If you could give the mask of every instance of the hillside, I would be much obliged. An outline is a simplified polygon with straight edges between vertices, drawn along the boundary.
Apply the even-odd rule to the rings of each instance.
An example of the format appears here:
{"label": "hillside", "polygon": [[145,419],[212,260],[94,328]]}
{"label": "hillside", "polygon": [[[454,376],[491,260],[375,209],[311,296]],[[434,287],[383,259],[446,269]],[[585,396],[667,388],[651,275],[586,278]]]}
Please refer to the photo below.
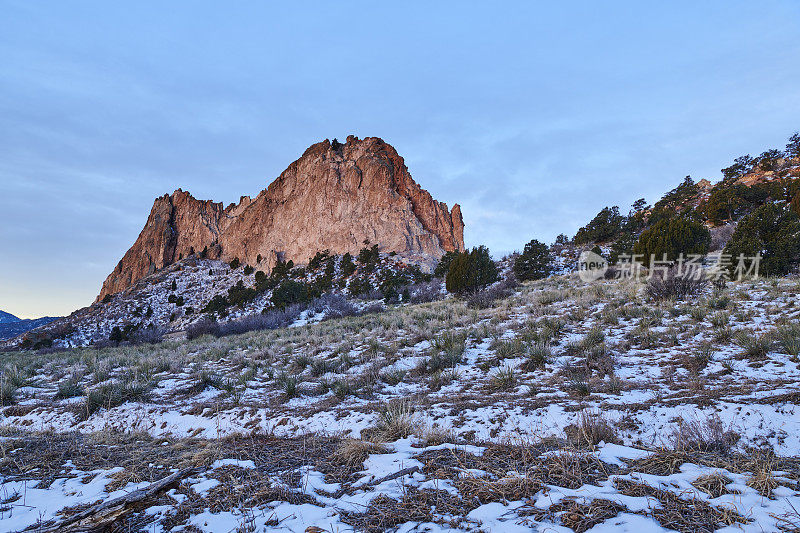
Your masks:
{"label": "hillside", "polygon": [[[790,137],[784,150],[774,149],[767,150],[755,157],[747,155],[736,158],[733,164],[721,170],[722,178],[714,183],[707,179],[696,181],[688,176],[676,187],[666,193],[651,206],[643,198],[634,202],[628,214],[623,214],[618,206],[604,207],[595,217],[579,230],[571,242],[577,245],[621,243],[617,252],[630,247],[642,232],[662,220],[677,216],[702,222],[710,228],[715,239],[714,250],[722,249],[739,221],[763,205],[772,204],[788,205],[796,214],[800,216],[800,133]],[[560,236],[561,243],[571,241],[565,236]]]}
{"label": "hillside", "polygon": [[4,432],[0,473],[10,494],[27,492],[25,506],[15,505],[4,526],[14,530],[58,519],[56,511],[125,494],[174,473],[180,479],[126,514],[117,525],[134,530],[174,531],[191,526],[192,530],[375,531],[395,530],[482,531],[545,529],[583,532],[597,524],[609,530],[710,531],[730,526],[746,531],[777,531],[799,525],[800,489],[798,406],[800,323],[796,303],[800,290],[797,279],[732,283],[722,293],[709,290],[682,302],[650,302],[642,280],[611,280],[583,284],[573,275],[526,284],[486,309],[469,309],[458,299],[392,307],[384,313],[217,338],[206,335],[189,341],[41,354],[8,354],[4,360]]}

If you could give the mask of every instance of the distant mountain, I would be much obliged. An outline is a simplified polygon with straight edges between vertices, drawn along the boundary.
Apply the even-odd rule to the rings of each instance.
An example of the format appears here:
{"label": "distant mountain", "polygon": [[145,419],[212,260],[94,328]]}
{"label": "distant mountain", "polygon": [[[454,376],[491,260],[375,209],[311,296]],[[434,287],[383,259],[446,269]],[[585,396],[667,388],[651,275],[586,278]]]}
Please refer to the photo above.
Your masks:
{"label": "distant mountain", "polygon": [[19,322],[20,320],[19,318],[9,313],[2,311],[0,311],[0,324],[3,324],[15,322]]}
{"label": "distant mountain", "polygon": [[0,311],[0,340],[5,339],[10,339],[35,328],[48,324],[61,317],[43,317],[35,319],[21,319],[8,313]]}

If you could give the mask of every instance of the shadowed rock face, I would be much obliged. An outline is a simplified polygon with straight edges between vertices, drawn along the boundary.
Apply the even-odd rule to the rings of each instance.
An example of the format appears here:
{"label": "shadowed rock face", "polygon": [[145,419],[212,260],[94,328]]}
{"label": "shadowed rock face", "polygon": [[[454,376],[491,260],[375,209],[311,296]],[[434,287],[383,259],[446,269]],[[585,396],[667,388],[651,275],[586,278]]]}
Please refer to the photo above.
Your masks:
{"label": "shadowed rock face", "polygon": [[239,203],[225,207],[220,203],[198,200],[182,190],[157,198],[142,232],[105,281],[98,298],[124,290],[137,280],[194,253],[206,252],[208,257],[229,261],[235,258],[264,270],[272,268],[278,258],[304,263],[318,251],[327,249],[334,253],[357,253],[368,240],[384,252],[394,251],[411,261],[430,266],[447,251],[464,251],[463,222],[460,208],[456,203],[450,211],[446,204],[436,201],[412,179],[403,160],[392,147],[379,138],[370,137],[362,140],[350,135],[345,143],[334,147],[327,140],[311,146],[272,183],[254,198],[242,197]]}

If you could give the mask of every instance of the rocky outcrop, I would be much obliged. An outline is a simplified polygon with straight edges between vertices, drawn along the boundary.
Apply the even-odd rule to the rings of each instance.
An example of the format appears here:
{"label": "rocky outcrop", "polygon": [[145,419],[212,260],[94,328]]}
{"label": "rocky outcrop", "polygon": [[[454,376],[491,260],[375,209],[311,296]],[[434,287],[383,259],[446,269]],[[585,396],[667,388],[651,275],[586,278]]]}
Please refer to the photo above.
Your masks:
{"label": "rocky outcrop", "polygon": [[327,249],[334,253],[357,253],[366,242],[378,244],[380,251],[397,253],[410,260],[430,267],[445,251],[464,250],[462,216],[458,204],[449,211],[446,204],[437,201],[414,181],[394,148],[379,138],[358,139],[350,135],[344,144],[325,141],[312,145],[271,184],[254,198],[242,197],[239,203],[225,207],[220,203],[198,200],[181,189],[156,199],[145,226],[137,239],[105,281],[98,299],[125,289],[141,278],[190,255],[202,253],[209,258],[229,261],[234,258],[263,270],[269,270],[279,258],[304,263],[318,251]]}

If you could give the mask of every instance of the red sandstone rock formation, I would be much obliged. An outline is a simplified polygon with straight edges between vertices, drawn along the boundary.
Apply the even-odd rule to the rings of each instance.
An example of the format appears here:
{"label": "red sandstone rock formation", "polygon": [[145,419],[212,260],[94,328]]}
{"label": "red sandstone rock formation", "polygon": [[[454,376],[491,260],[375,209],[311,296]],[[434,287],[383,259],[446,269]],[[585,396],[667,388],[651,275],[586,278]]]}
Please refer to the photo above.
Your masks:
{"label": "red sandstone rock formation", "polygon": [[412,261],[430,266],[446,251],[463,250],[463,220],[457,203],[450,212],[446,204],[436,201],[412,179],[403,161],[394,148],[379,138],[368,137],[362,140],[350,135],[345,144],[332,145],[328,140],[312,145],[271,184],[254,198],[242,197],[240,202],[224,208],[221,203],[198,200],[182,190],[157,198],[142,232],[104,283],[98,299],[125,289],[137,280],[188,256],[205,250],[209,258],[234,259],[268,271],[279,257],[303,264],[318,251],[327,249],[334,253],[357,253],[367,240],[386,252],[394,251]]}

